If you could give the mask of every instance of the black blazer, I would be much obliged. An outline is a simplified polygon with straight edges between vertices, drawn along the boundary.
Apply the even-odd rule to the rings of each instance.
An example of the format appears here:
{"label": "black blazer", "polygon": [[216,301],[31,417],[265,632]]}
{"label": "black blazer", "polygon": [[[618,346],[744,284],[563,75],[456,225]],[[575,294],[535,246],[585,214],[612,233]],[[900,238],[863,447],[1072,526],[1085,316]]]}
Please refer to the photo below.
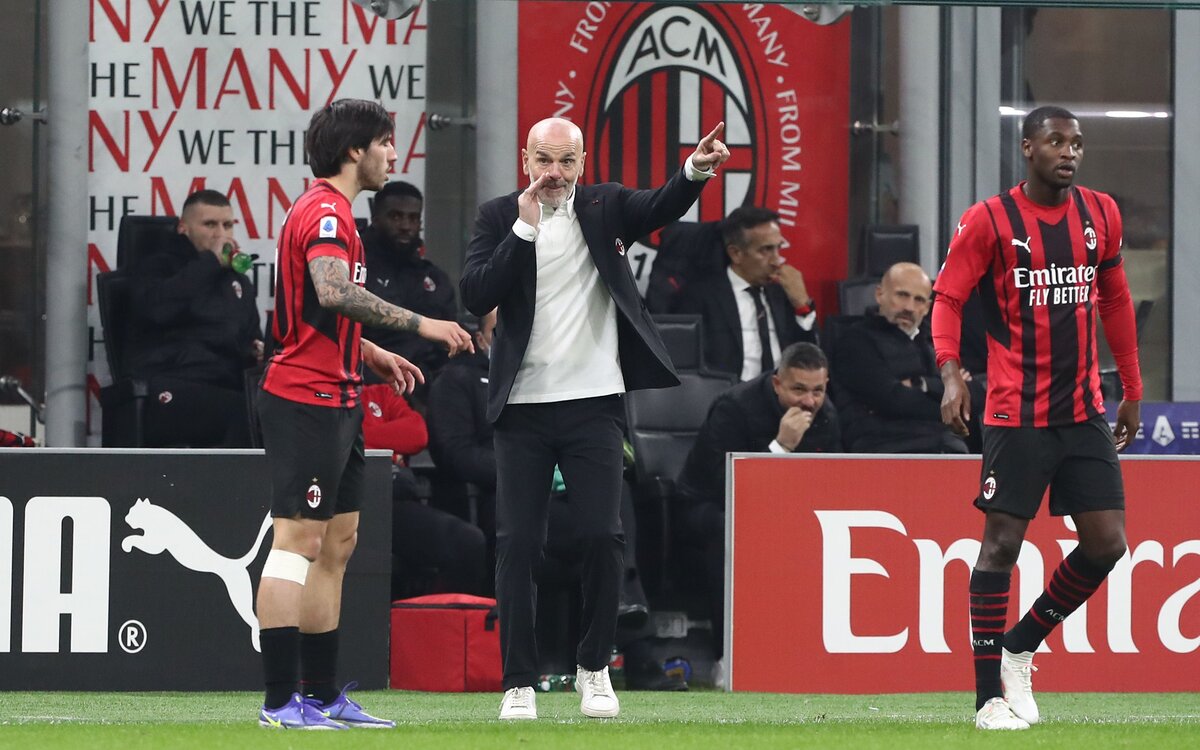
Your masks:
{"label": "black blazer", "polygon": [[[703,358],[705,367],[740,377],[744,355],[741,324],[733,291],[726,272],[723,268],[718,274],[686,287],[678,307],[680,313],[698,314],[702,316],[704,333]],[[765,287],[765,303],[772,318],[781,349],[800,341],[817,343],[816,330],[805,331],[796,320],[795,312],[782,287],[772,284]]]}
{"label": "black blazer", "polygon": [[[771,373],[766,373],[734,386],[714,401],[690,451],[678,479],[680,494],[686,502],[710,504],[725,510],[726,454],[730,452],[767,453],[779,430],[779,424],[785,412],[774,390]],[[814,416],[814,420],[793,452],[800,453],[840,452],[843,446],[837,411],[832,401],[828,397]]]}
{"label": "black blazer", "polygon": [[[626,390],[671,387],[679,382],[665,347],[645,307],[624,251],[640,238],[682,215],[696,200],[705,183],[688,181],[682,168],[666,184],[655,190],[633,190],[616,183],[576,186],[574,209],[595,266],[615,303],[617,314],[619,356]],[[489,377],[488,419],[494,422],[504,408],[527,347],[532,329],[537,279],[534,243],[520,239],[510,230],[518,216],[518,191],[480,205],[460,282],[460,290],[465,307],[478,316],[498,307],[498,321],[492,348]]]}

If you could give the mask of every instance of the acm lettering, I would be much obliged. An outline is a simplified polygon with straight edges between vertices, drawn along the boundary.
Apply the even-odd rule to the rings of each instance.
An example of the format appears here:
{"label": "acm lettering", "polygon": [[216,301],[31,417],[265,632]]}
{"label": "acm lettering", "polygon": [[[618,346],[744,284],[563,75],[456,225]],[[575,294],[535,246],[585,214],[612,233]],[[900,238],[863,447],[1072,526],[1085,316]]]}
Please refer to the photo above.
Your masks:
{"label": "acm lettering", "polygon": [[[60,640],[60,623],[64,614],[70,617],[70,651],[74,653],[106,653],[108,640],[111,508],[102,497],[36,496],[24,505],[21,620],[21,651],[27,653],[58,653]],[[14,507],[10,498],[0,496],[0,653],[12,652],[11,631],[14,575],[16,571]],[[64,543],[69,544],[70,570],[63,571]],[[64,590],[64,576],[70,581],[69,590]]]}
{"label": "acm lettering", "polygon": [[626,73],[627,75],[637,68],[640,60],[645,57],[650,57],[659,62],[664,55],[677,60],[691,58],[691,61],[703,68],[715,67],[722,77],[727,74],[724,57],[721,53],[721,46],[718,39],[710,38],[708,28],[702,25],[686,46],[672,46],[668,39],[668,34],[672,26],[679,24],[691,26],[691,19],[681,16],[667,18],[657,29],[649,25],[643,32]]}

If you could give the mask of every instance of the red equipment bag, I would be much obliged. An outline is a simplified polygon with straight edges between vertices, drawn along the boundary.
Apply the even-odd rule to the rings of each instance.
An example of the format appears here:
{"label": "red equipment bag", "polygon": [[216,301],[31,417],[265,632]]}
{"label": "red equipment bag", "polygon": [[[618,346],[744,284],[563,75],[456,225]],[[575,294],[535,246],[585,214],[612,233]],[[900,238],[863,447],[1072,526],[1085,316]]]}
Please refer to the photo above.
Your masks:
{"label": "red equipment bag", "polygon": [[502,689],[502,677],[498,618],[494,599],[463,594],[436,594],[392,602],[391,614],[390,687],[396,689],[443,692],[496,692]]}

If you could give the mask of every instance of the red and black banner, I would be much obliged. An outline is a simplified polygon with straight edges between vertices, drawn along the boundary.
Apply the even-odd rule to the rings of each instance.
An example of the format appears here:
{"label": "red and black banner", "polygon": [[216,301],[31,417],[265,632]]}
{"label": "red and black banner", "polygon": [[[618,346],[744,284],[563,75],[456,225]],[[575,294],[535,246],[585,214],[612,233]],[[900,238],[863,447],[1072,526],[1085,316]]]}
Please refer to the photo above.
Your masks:
{"label": "red and black banner", "polygon": [[[532,123],[549,116],[569,117],[583,128],[587,156],[585,179],[592,183],[614,181],[642,189],[663,184],[715,124],[723,120],[731,156],[685,220],[718,221],[739,205],[753,204],[779,211],[786,244],[785,257],[803,272],[816,301],[834,299],[834,282],[845,277],[847,256],[849,67],[849,20],[830,26],[816,26],[786,7],[766,4],[698,4],[525,1],[520,5],[518,147]],[[643,290],[657,249],[639,244],[628,255]]]}

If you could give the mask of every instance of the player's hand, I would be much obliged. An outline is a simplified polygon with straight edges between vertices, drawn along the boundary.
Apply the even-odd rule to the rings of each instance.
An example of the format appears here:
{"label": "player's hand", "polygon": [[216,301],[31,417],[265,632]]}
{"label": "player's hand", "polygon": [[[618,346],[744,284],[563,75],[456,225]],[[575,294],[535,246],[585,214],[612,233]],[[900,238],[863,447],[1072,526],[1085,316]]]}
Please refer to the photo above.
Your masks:
{"label": "player's hand", "polygon": [[449,355],[452,357],[461,352],[475,352],[474,347],[470,334],[455,322],[423,317],[419,323],[417,333],[423,338],[441,343],[447,347]]}
{"label": "player's hand", "polygon": [[781,419],[776,441],[789,451],[793,451],[803,438],[812,423],[814,414],[798,406],[790,407]]}
{"label": "player's hand", "polygon": [[701,171],[713,171],[721,164],[728,160],[730,156],[729,150],[723,142],[718,139],[723,132],[724,124],[723,120],[707,135],[699,143],[695,151],[691,156],[692,163],[694,168]]}
{"label": "player's hand", "polygon": [[548,173],[543,173],[526,188],[518,197],[519,218],[528,225],[536,228],[540,224],[542,211],[541,206],[541,191],[548,179]]}
{"label": "player's hand", "polygon": [[1118,405],[1116,422],[1113,432],[1115,447],[1118,452],[1124,451],[1136,436],[1140,423],[1140,401],[1132,400],[1122,400]]}
{"label": "player's hand", "polygon": [[375,345],[372,342],[362,339],[362,352],[363,362],[386,383],[390,384],[397,395],[412,393],[417,383],[424,383],[425,379],[419,368],[404,358]]}
{"label": "player's hand", "polygon": [[955,360],[950,360],[941,367],[941,375],[944,386],[944,393],[941,404],[941,414],[943,423],[950,427],[955,434],[965,438],[969,435],[970,407],[971,396],[961,373],[959,363]]}

